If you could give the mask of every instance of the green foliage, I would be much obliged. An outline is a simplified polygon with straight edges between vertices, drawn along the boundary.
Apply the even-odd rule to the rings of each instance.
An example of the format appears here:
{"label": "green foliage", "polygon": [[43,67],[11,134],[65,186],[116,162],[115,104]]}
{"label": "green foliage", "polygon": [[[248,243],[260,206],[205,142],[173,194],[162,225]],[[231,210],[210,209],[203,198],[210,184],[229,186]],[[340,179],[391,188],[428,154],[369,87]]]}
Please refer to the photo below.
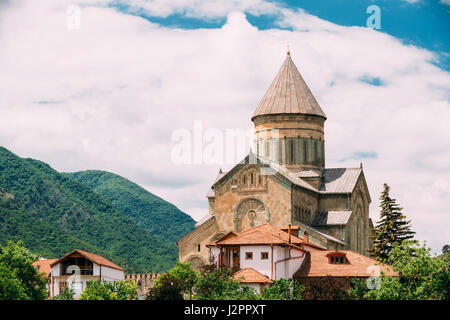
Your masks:
{"label": "green foliage", "polygon": [[348,280],[344,279],[337,278],[330,276],[328,276],[316,281],[310,281],[305,287],[304,299],[309,300],[346,300],[350,298],[349,293],[346,282]]}
{"label": "green foliage", "polygon": [[127,281],[119,281],[111,283],[109,282],[92,281],[88,282],[85,290],[80,294],[79,300],[133,300],[137,299],[137,286],[133,281],[129,280]]}
{"label": "green foliage", "polygon": [[364,299],[364,297],[371,289],[368,288],[367,283],[367,279],[365,278],[358,278],[354,277],[356,278],[351,279],[351,283],[349,291],[349,299],[355,300],[359,300]]}
{"label": "green foliage", "polygon": [[63,174],[79,182],[92,190],[107,200],[117,209],[135,221],[137,225],[143,228],[160,241],[169,243],[175,250],[175,257],[178,256],[176,245],[176,241],[194,229],[195,221],[188,215],[181,211],[172,204],[167,202],[132,182],[118,175],[103,171],[90,170],[72,173],[65,173]]}
{"label": "green foliage", "polygon": [[[198,272],[194,271],[191,266],[189,262],[177,262],[175,267],[168,271],[168,274],[174,278],[178,279],[178,282],[182,291],[189,294],[190,300],[192,296],[192,290],[199,278]],[[155,286],[159,285],[160,277],[155,280]]]}
{"label": "green foliage", "polygon": [[71,288],[63,287],[61,291],[63,291],[60,293],[52,297],[52,300],[74,300],[75,291]]}
{"label": "green foliage", "polygon": [[393,269],[398,272],[399,277],[389,277],[382,275],[379,289],[373,290],[369,290],[360,297],[365,299],[388,300],[420,300],[437,299],[450,300],[450,281],[449,262],[440,259],[436,259],[431,256],[431,250],[424,244],[420,247],[418,242],[406,240],[400,245],[395,243],[388,257],[387,261],[392,264]]}
{"label": "green foliage", "polygon": [[443,254],[446,254],[450,252],[450,246],[447,244],[443,246],[442,251]]}
{"label": "green foliage", "polygon": [[155,280],[155,284],[149,291],[146,297],[146,300],[183,300],[183,283],[177,278],[170,274],[162,274]]}
{"label": "green foliage", "polygon": [[297,282],[291,278],[289,279],[283,279],[275,280],[270,287],[263,288],[261,292],[261,296],[263,300],[301,300],[305,287]]}
{"label": "green foliage", "polygon": [[375,228],[373,238],[374,242],[373,247],[370,251],[372,256],[381,261],[385,261],[389,254],[395,244],[401,244],[402,241],[410,239],[414,237],[415,232],[410,230],[410,223],[402,213],[402,208],[395,202],[397,201],[389,196],[390,188],[385,182],[380,198],[381,202],[380,207],[381,207],[380,218]]}
{"label": "green foliage", "polygon": [[[116,209],[109,201],[82,184],[59,173],[43,162],[18,157],[4,148],[0,148],[0,244],[4,244],[9,240],[23,240],[26,247],[42,256],[50,258],[60,257],[76,248],[100,254],[131,272],[162,272],[175,265],[178,254],[176,246],[171,242],[159,240],[133,218]],[[174,222],[174,229],[178,228]],[[167,226],[163,227],[170,230]]]}
{"label": "green foliage", "polygon": [[20,282],[20,280],[13,274],[9,268],[0,263],[0,300],[28,300],[29,298],[25,292],[25,289]]}
{"label": "green foliage", "polygon": [[240,284],[240,283],[232,278],[233,273],[231,269],[208,268],[204,268],[201,273],[201,274],[194,289],[197,300],[252,300],[259,299],[259,296],[254,289]]}
{"label": "green foliage", "polygon": [[47,280],[44,275],[38,272],[32,263],[38,260],[38,256],[32,253],[19,241],[16,243],[9,241],[6,246],[0,246],[0,300],[42,300],[46,298],[47,292],[46,286]]}

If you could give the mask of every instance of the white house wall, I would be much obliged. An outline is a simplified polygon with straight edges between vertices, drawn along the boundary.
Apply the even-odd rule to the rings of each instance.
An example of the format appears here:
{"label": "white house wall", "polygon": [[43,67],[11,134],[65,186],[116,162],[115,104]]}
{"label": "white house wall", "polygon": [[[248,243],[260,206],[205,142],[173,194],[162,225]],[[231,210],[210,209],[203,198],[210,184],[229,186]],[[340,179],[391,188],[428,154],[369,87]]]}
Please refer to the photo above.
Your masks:
{"label": "white house wall", "polygon": [[[289,254],[289,250],[287,247],[275,246],[274,249],[274,266],[276,262],[276,279],[278,280],[283,278],[287,279],[288,278],[292,278],[294,273],[299,269],[303,262],[304,258],[305,257],[301,257],[303,253],[301,251],[293,249],[290,250],[290,256]],[[289,258],[289,257],[293,258],[294,257],[300,257],[302,258],[293,259],[282,261],[283,260]]]}
{"label": "white house wall", "polygon": [[[285,247],[274,245],[273,248],[273,261],[272,258],[272,249],[270,245],[242,245],[240,248],[240,270],[249,267],[267,276],[273,280],[292,278],[295,272],[298,271],[304,260],[304,255],[302,251]],[[211,248],[211,254],[218,263],[219,260],[220,248]],[[253,260],[246,260],[245,257],[246,252],[253,252]],[[268,252],[268,259],[262,260],[261,257],[261,252]],[[283,260],[290,257],[292,258],[288,260]],[[227,264],[231,264],[230,260]],[[273,268],[272,265],[272,260],[273,262]]]}
{"label": "white house wall", "polygon": [[[61,276],[61,272],[62,266],[61,264],[54,265],[52,268],[51,277],[51,282],[49,286],[50,295],[51,297],[59,293],[59,288],[60,282],[74,283],[73,287],[75,292],[75,298],[77,299],[81,293],[86,287],[89,281],[98,281],[100,274],[100,266],[94,263],[93,266],[93,275],[71,275]],[[112,282],[124,280],[125,276],[123,271],[104,266],[101,266],[101,277],[102,281]]]}
{"label": "white house wall", "polygon": [[51,270],[51,274],[54,276],[58,276],[61,275],[61,263],[59,263],[57,264],[52,266]]}
{"label": "white house wall", "polygon": [[111,267],[102,266],[101,269],[101,276],[102,280],[107,281],[113,282],[114,281],[119,281],[124,280],[125,276],[123,271],[117,269],[109,268]]}
{"label": "white house wall", "polygon": [[219,259],[220,249],[216,247],[212,247],[211,250],[211,255],[216,264],[220,263],[219,262]]}
{"label": "white house wall", "polygon": [[[249,267],[271,278],[271,246],[260,245],[256,246],[240,246],[240,268],[243,269]],[[253,252],[253,260],[246,260],[245,253],[248,252]],[[261,260],[261,252],[268,252],[268,259]]]}

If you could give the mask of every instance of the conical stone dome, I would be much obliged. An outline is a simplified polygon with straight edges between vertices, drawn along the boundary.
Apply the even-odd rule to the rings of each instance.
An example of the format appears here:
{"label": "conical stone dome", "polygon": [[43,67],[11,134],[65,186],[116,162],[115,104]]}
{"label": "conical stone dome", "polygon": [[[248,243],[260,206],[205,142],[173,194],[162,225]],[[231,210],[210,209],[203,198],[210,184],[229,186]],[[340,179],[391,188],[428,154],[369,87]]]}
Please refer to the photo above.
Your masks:
{"label": "conical stone dome", "polygon": [[307,114],[321,116],[325,118],[327,117],[317,102],[294,63],[291,58],[289,52],[286,58],[275,78],[266,92],[251,119],[261,115],[288,114]]}

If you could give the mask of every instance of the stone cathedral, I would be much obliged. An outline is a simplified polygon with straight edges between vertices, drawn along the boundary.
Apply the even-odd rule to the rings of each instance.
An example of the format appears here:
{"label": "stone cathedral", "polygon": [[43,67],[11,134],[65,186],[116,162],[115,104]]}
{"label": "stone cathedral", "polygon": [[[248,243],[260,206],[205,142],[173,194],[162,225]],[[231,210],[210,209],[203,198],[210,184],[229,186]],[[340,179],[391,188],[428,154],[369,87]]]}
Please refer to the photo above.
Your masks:
{"label": "stone cathedral", "polygon": [[205,245],[220,238],[231,231],[238,232],[263,223],[268,223],[278,226],[295,226],[301,238],[307,231],[309,240],[330,250],[351,250],[367,255],[371,244],[370,238],[373,226],[369,214],[369,205],[371,201],[362,166],[355,168],[325,168],[325,146],[324,125],[327,118],[296,67],[288,51],[284,62],[251,118],[255,128],[256,153],[251,152],[246,158],[227,172],[220,171],[207,196],[209,203],[209,213],[197,223],[193,231],[178,241],[180,261],[190,261],[195,268],[208,262],[208,249]]}

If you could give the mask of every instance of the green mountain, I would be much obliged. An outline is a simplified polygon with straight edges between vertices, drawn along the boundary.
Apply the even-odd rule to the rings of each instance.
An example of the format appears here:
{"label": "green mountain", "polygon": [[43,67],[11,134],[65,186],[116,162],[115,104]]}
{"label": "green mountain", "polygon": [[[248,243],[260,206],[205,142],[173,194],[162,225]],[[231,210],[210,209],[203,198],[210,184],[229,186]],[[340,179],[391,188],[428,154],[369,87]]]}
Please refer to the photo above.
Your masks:
{"label": "green mountain", "polygon": [[102,255],[126,269],[127,272],[157,272],[167,270],[175,264],[179,253],[173,243],[159,240],[146,229],[138,224],[135,219],[117,209],[108,200],[82,184],[54,170],[48,165],[40,161],[21,158],[0,146],[0,243],[5,243],[9,240],[22,240],[29,249],[47,258],[59,257],[75,248],[87,250]]}
{"label": "green mountain", "polygon": [[77,181],[89,188],[107,200],[117,209],[132,219],[140,226],[161,241],[170,243],[176,248],[176,241],[194,229],[195,221],[188,215],[181,211],[172,204],[151,193],[134,183],[118,175],[103,171],[90,170],[72,173],[63,173],[64,175]]}

